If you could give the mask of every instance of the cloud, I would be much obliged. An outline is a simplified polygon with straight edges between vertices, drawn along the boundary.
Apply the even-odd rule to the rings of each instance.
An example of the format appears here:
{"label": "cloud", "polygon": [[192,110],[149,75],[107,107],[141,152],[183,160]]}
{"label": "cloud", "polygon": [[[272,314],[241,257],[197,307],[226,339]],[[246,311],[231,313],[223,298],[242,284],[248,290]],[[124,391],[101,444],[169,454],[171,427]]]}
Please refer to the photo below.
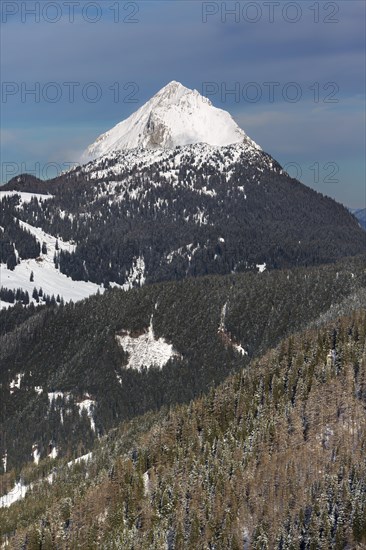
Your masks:
{"label": "cloud", "polygon": [[250,110],[246,110],[235,117],[239,124],[250,135],[260,143],[264,143],[266,148],[270,148],[282,154],[297,154],[302,158],[316,151],[322,155],[339,156],[361,154],[365,147],[365,136],[364,132],[365,124],[364,102],[359,97],[341,100],[341,105],[337,104],[332,107],[322,104],[317,105],[313,103],[295,104],[284,103],[273,107],[257,105]]}
{"label": "cloud", "polygon": [[305,104],[300,106],[285,104],[273,108],[257,106],[249,112],[245,111],[235,117],[237,121],[253,139],[282,164],[285,168],[289,167],[289,173],[311,187],[349,206],[355,207],[364,207],[365,203],[365,120],[364,103],[360,96],[343,101],[342,108],[321,105]]}

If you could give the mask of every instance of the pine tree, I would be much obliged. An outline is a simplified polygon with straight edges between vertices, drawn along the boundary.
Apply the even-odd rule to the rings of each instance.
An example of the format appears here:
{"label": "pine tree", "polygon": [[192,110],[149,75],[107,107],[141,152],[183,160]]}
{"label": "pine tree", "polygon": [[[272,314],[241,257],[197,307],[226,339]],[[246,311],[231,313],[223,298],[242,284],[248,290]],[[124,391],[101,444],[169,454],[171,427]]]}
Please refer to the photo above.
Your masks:
{"label": "pine tree", "polygon": [[17,264],[16,254],[13,252],[8,256],[6,263],[7,263],[7,267],[8,269],[13,271],[15,268]]}

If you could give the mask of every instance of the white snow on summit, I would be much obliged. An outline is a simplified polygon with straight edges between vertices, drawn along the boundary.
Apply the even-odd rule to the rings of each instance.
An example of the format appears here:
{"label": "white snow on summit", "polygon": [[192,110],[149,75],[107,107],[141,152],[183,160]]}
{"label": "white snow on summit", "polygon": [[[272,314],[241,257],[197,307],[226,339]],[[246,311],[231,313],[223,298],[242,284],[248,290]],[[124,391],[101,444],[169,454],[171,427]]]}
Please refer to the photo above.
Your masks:
{"label": "white snow on summit", "polygon": [[87,162],[117,150],[122,150],[138,148],[151,149],[169,149],[190,144],[203,143],[215,146],[223,146],[237,143],[241,143],[257,150],[262,150],[236,123],[228,112],[213,106],[210,100],[202,96],[198,91],[187,88],[178,82],[172,81],[162,89],[132,115],[99,137],[83,154],[82,162]]}

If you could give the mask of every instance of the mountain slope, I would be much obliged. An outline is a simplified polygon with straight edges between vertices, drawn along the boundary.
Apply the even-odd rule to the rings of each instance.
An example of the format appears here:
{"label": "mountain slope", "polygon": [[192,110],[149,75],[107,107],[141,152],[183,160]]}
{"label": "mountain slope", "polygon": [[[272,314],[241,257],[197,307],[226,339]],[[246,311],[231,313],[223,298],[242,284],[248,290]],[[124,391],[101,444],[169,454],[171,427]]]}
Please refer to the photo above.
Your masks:
{"label": "mountain slope", "polygon": [[33,459],[32,449],[35,445],[42,460],[48,455],[50,440],[60,456],[72,457],[89,451],[94,440],[121,421],[168,404],[187,401],[220,382],[231,372],[248,364],[249,360],[278,343],[283,336],[315,322],[322,313],[329,319],[360,304],[366,284],[364,268],[366,260],[362,257],[326,267],[190,279],[177,283],[165,283],[127,292],[115,289],[74,305],[44,308],[25,319],[22,308],[0,313],[0,324],[4,332],[0,339],[0,379],[1,427],[0,458],[6,455],[8,469],[16,468]]}
{"label": "mountain slope", "polygon": [[[66,299],[117,284],[125,288],[150,283],[211,274],[221,274],[322,264],[366,252],[365,234],[353,216],[341,205],[291,178],[271,156],[263,151],[236,124],[228,113],[214,107],[196,91],[188,89],[176,82],[171,82],[130,117],[102,136],[91,146],[88,155],[96,159],[44,183],[29,175],[17,176],[5,186],[1,195],[0,237],[4,245],[0,248],[1,262],[7,264],[10,286],[2,291],[5,299],[16,285],[16,272],[25,268],[23,263],[36,258],[34,242],[19,227],[28,224],[33,234],[43,231],[53,241],[73,242],[75,246],[68,251],[64,247],[54,254],[55,277],[64,274],[72,280],[95,284],[75,286],[74,292],[68,280]],[[31,200],[24,201],[24,192],[36,194]],[[27,242],[19,252],[16,241]],[[15,191],[22,193],[18,199]]]}
{"label": "mountain slope", "polygon": [[[0,293],[1,305],[5,307],[16,301],[17,290],[20,289],[29,296],[29,301],[36,303],[58,297],[58,302],[61,298],[65,301],[73,300],[77,301],[97,292],[103,292],[104,288],[93,283],[82,281],[75,281],[61,273],[55,260],[56,255],[62,251],[71,252],[76,248],[74,244],[52,236],[38,228],[21,221],[16,217],[6,214],[7,207],[5,205],[0,216],[1,224],[4,228],[2,238],[4,244],[0,252],[1,272],[1,286]],[[6,199],[9,195],[11,200],[20,198],[20,205],[36,199],[41,206],[44,200],[49,200],[51,195],[35,195],[30,193],[10,194],[6,192],[0,192],[0,197]],[[27,237],[28,247],[22,242],[22,238]],[[15,299],[10,302],[8,294]],[[7,247],[11,253],[7,256]],[[11,229],[17,228],[16,233]],[[16,207],[12,211],[16,214]]]}
{"label": "mountain slope", "polygon": [[[353,217],[344,207],[290,178],[268,154],[256,149],[248,149],[239,144],[223,147],[196,144],[169,150],[136,150],[113,153],[43,184],[43,191],[52,194],[52,198],[42,202],[35,199],[28,203],[17,204],[15,197],[2,200],[2,214],[20,219],[33,227],[40,227],[46,234],[77,244],[73,252],[60,251],[55,260],[60,271],[71,278],[101,285],[110,283],[139,285],[143,279],[147,283],[204,275],[258,270],[257,265],[266,265],[267,269],[325,263],[347,256],[366,252],[366,236]],[[25,188],[30,192],[33,184],[25,177],[13,181],[8,187]]]}
{"label": "mountain slope", "polygon": [[100,441],[92,456],[73,467],[56,461],[54,473],[50,474],[46,463],[23,472],[23,483],[34,482],[25,499],[0,512],[3,540],[7,540],[11,548],[31,548],[55,545],[59,548],[138,548],[142,550],[228,548],[238,549],[297,550],[363,548],[366,542],[366,500],[364,447],[366,434],[364,413],[366,380],[365,341],[366,314],[364,309],[319,329],[300,333],[288,339],[214,390],[190,404],[146,416],[122,425]]}
{"label": "mountain slope", "polygon": [[166,148],[170,149],[189,144],[204,143],[220,146],[241,142],[250,148],[260,149],[234,121],[228,112],[215,108],[209,100],[200,95],[198,91],[188,89],[178,82],[172,81],[162,89],[145,104],[127,119],[123,121],[107,132],[98,137],[96,141],[88,147],[83,156],[84,162],[109,154],[116,150],[140,148],[149,149]]}

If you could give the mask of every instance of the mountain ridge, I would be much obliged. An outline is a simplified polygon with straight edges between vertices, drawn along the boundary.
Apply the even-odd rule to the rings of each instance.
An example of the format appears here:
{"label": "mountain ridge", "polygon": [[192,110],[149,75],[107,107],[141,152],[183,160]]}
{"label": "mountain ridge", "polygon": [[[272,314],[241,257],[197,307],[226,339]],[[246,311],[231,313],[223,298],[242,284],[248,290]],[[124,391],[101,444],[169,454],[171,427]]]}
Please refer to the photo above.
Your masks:
{"label": "mountain ridge", "polygon": [[[231,372],[247,366],[250,360],[278,343],[283,336],[316,323],[320,315],[327,321],[365,301],[366,276],[364,270],[365,256],[341,261],[333,265],[290,270],[185,279],[184,281],[161,283],[126,292],[116,289],[74,304],[28,309],[16,308],[0,312],[0,384],[1,420],[0,460],[7,452],[8,468],[16,468],[32,459],[32,446],[37,444],[41,458],[46,458],[50,439],[56,444],[60,456],[73,456],[76,448],[81,455],[90,450],[93,441],[117,423],[161,406],[188,401],[220,382]],[[141,369],[141,356],[147,364]]]}
{"label": "mountain ridge", "polygon": [[[69,252],[60,248],[54,256],[54,267],[63,274],[74,280],[106,285],[111,284],[127,285],[133,278],[137,287],[142,280],[148,283],[211,274],[256,270],[259,264],[267,269],[332,262],[344,255],[363,254],[366,249],[365,235],[352,215],[341,205],[291,178],[271,156],[261,150],[237,144],[219,147],[200,143],[168,149],[115,151],[44,183],[24,175],[13,179],[2,194],[1,226],[10,228],[2,237],[6,244],[3,248],[1,261],[8,264],[6,275],[10,277],[19,270],[17,258],[27,262],[27,255],[14,255],[14,246],[18,253],[25,234],[20,233],[21,227],[41,228],[42,232],[31,229],[34,234],[47,234],[49,242],[74,242]],[[26,201],[10,193],[13,188],[48,193],[43,197],[36,197]],[[9,231],[15,217],[22,226]],[[33,282],[37,289],[42,285],[37,276]],[[135,277],[138,267],[141,276]]]}
{"label": "mountain ridge", "polygon": [[120,425],[98,441],[91,452],[67,463],[65,459],[42,460],[40,464],[23,468],[19,474],[13,470],[3,476],[7,499],[15,504],[0,510],[2,542],[12,548],[69,547],[111,548],[116,546],[148,550],[196,548],[270,549],[362,548],[366,540],[364,439],[365,360],[365,309],[335,320],[320,329],[302,332],[288,338],[217,387],[188,404],[161,409]]}
{"label": "mountain ridge", "polygon": [[[290,177],[272,157],[251,140],[236,124],[228,113],[217,109],[197,92],[173,81],[160,91],[128,119],[116,127],[116,135],[103,138],[95,151],[97,158],[45,182],[26,174],[13,178],[1,191],[0,235],[3,245],[0,252],[6,297],[26,283],[28,293],[35,287],[35,301],[43,289],[46,260],[54,281],[62,283],[66,299],[81,297],[114,284],[126,288],[143,284],[213,274],[221,274],[333,262],[343,256],[362,254],[366,251],[365,235],[353,216],[341,205]],[[168,123],[161,135],[150,121],[155,115]],[[203,124],[205,117],[210,121],[215,120],[215,131]],[[202,138],[214,141],[220,140],[221,145],[201,142]],[[194,143],[184,143],[191,129]],[[83,282],[77,292],[73,292],[74,281]],[[56,283],[46,288],[50,300]],[[224,145],[228,135],[222,129],[229,128],[230,144]],[[155,147],[146,148],[152,135]],[[25,197],[25,190],[39,195]],[[187,129],[182,146],[173,141],[180,141]],[[197,119],[198,127],[190,125]]]}
{"label": "mountain ridge", "polygon": [[117,150],[122,150],[139,148],[150,149],[172,149],[177,146],[199,143],[204,143],[221,146],[236,143],[241,143],[249,148],[261,149],[235,122],[227,111],[214,107],[209,99],[203,97],[198,91],[187,88],[178,82],[172,81],[164,87],[148,101],[129,117],[98,137],[96,141],[89,146],[82,156],[82,162],[94,159]]}

